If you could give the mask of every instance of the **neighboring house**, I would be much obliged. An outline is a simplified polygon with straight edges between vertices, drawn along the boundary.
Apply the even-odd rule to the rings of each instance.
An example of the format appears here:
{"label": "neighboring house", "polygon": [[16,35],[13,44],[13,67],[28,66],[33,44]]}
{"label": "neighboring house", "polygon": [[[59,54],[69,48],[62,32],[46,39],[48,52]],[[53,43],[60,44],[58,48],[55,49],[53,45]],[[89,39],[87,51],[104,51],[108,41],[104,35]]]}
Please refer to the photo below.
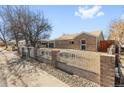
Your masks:
{"label": "neighboring house", "polygon": [[[56,43],[52,40],[44,39],[42,39],[38,41],[37,46],[39,48],[54,48],[55,44]],[[26,44],[25,40],[20,40],[22,41],[19,41],[18,45],[21,46],[26,46]]]}
{"label": "neighboring house", "polygon": [[38,47],[41,48],[54,48],[55,44],[54,40],[42,39],[39,41],[38,42]]}
{"label": "neighboring house", "polygon": [[76,49],[81,50],[94,51],[98,51],[99,47],[100,40],[104,40],[103,33],[100,31],[96,31],[94,32],[90,32],[88,33],[84,32],[76,34],[66,35],[60,36],[59,38],[55,39],[55,48],[59,48],[70,49]]}

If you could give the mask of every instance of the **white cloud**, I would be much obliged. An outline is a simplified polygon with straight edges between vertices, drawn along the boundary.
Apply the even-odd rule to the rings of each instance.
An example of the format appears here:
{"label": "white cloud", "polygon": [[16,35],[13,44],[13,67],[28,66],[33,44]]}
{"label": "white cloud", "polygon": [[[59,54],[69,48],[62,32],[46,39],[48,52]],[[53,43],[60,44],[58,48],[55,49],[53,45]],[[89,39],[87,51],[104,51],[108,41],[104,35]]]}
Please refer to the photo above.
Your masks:
{"label": "white cloud", "polygon": [[104,14],[104,12],[100,10],[103,8],[100,6],[94,6],[90,8],[87,6],[82,6],[84,7],[80,7],[79,6],[78,11],[75,12],[75,15],[81,17],[83,19],[91,19],[98,16],[103,16]]}
{"label": "white cloud", "polygon": [[96,17],[97,16],[103,16],[104,14],[104,12],[100,11],[102,12],[97,13]]}

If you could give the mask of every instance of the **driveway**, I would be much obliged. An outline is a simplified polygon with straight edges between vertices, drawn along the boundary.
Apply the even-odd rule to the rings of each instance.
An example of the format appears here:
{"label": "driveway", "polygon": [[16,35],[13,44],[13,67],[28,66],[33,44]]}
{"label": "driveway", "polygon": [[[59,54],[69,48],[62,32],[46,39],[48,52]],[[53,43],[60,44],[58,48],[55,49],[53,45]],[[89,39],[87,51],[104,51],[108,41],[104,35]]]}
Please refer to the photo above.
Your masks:
{"label": "driveway", "polygon": [[0,51],[0,86],[3,87],[7,87],[5,86],[12,87],[68,87],[68,85],[63,82],[55,77],[51,75],[39,68],[35,65],[30,62],[29,60],[25,60],[19,59],[19,58],[16,54],[16,52],[8,51],[7,51],[0,49],[1,53]]}

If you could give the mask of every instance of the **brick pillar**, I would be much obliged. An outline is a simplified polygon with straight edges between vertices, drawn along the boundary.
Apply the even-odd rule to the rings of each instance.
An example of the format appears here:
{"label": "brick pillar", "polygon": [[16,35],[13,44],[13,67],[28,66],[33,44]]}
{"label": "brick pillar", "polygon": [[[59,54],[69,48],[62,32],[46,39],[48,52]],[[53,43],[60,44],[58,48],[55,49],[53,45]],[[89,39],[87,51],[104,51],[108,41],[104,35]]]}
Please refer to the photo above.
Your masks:
{"label": "brick pillar", "polygon": [[57,63],[57,55],[59,52],[59,50],[52,50],[52,56],[51,65],[55,67],[56,67]]}
{"label": "brick pillar", "polygon": [[18,53],[21,57],[22,53],[22,47],[18,47]]}
{"label": "brick pillar", "polygon": [[115,86],[115,56],[103,55],[101,55],[100,58],[100,86],[109,87]]}
{"label": "brick pillar", "polygon": [[37,51],[38,49],[34,47],[33,54],[34,52],[34,59],[37,60],[38,60],[37,55]]}

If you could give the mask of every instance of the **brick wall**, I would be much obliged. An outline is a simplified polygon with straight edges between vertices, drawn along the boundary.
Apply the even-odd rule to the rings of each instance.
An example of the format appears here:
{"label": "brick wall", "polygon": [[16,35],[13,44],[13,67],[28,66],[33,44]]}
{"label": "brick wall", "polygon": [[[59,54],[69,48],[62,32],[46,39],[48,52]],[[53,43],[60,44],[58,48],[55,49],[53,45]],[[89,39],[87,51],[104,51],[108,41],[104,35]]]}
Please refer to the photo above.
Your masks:
{"label": "brick wall", "polygon": [[102,55],[100,57],[100,85],[103,86],[107,87],[111,87],[115,85],[115,57],[114,56]]}

